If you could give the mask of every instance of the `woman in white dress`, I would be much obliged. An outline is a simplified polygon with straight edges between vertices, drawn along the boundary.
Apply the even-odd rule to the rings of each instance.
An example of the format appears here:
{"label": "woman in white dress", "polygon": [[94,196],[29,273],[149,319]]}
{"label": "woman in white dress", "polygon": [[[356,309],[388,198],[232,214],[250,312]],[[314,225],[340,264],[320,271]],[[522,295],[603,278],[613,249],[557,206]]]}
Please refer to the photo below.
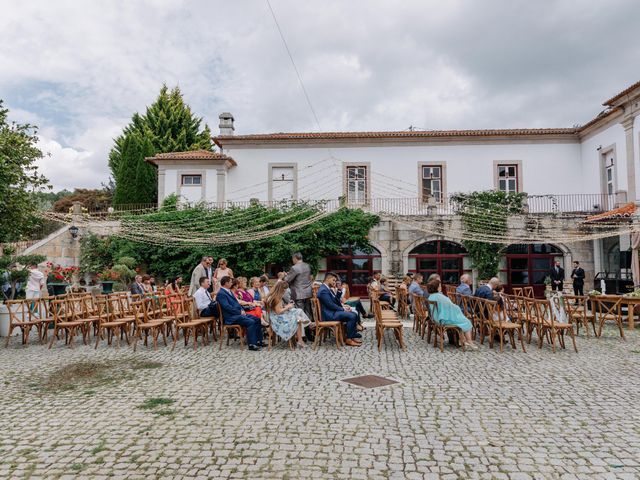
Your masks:
{"label": "woman in white dress", "polygon": [[297,344],[299,348],[304,348],[303,334],[304,328],[310,324],[310,320],[303,310],[299,308],[295,308],[292,302],[285,305],[283,301],[283,297],[288,287],[287,282],[281,281],[277,282],[264,302],[265,308],[269,314],[269,319],[271,327],[276,334],[284,340],[287,341],[295,335],[297,335]]}

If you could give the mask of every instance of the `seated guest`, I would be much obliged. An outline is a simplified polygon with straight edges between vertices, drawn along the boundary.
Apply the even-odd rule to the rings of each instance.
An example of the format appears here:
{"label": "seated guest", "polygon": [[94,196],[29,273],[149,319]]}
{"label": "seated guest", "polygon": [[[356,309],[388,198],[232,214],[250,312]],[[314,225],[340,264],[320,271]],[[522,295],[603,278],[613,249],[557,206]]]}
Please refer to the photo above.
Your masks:
{"label": "seated guest", "polygon": [[[451,325],[460,328],[464,334],[464,342],[466,347],[476,351],[478,348],[473,341],[471,336],[472,332],[472,325],[468,318],[463,314],[460,308],[456,305],[445,295],[441,294],[441,280],[435,279],[427,284],[427,291],[429,295],[429,301],[437,302],[437,312],[429,310],[435,321],[443,325]],[[450,344],[453,337],[449,337]],[[433,307],[429,305],[430,310]]]}
{"label": "seated guest", "polygon": [[386,302],[390,303],[391,307],[395,305],[395,298],[387,286],[387,278],[382,276],[379,280],[379,292],[380,294],[379,299]]}
{"label": "seated guest", "polygon": [[380,282],[381,276],[382,276],[380,272],[375,272],[371,278],[370,277],[369,288],[376,290],[380,290]]}
{"label": "seated guest", "polygon": [[142,276],[142,283],[143,289],[145,294],[148,294],[153,293],[153,289],[151,283],[151,277],[147,275],[143,275],[145,276]]}
{"label": "seated guest", "polygon": [[177,277],[174,277],[169,281],[167,283],[164,290],[164,294],[168,297],[167,300],[170,304],[173,310],[177,312],[181,311],[182,304],[182,300],[180,297],[181,292],[180,290],[180,286],[182,279],[181,275]]}
{"label": "seated guest", "polygon": [[246,328],[247,334],[247,341],[249,350],[256,351],[266,345],[262,343],[263,337],[262,327],[260,318],[246,313],[235,296],[230,290],[233,278],[225,276],[220,279],[220,289],[216,298],[221,310],[225,324],[230,325],[240,325]]}
{"label": "seated guest", "polygon": [[472,280],[470,274],[463,274],[460,278],[460,285],[456,289],[456,293],[463,296],[472,296],[473,294],[471,287],[472,285]]}
{"label": "seated guest", "polygon": [[130,290],[132,295],[144,295],[145,291],[144,289],[144,285],[142,283],[142,276],[140,275],[136,275],[133,283],[131,286]]}
{"label": "seated guest", "polygon": [[248,291],[256,302],[260,302],[264,299],[263,298],[261,294],[260,284],[260,280],[259,277],[250,277],[252,278],[248,281],[251,287]]}
{"label": "seated guest", "polygon": [[320,303],[322,319],[325,321],[338,321],[346,323],[346,333],[347,337],[345,344],[349,346],[361,346],[361,335],[357,332],[358,314],[352,311],[351,307],[342,305],[331,290],[335,285],[337,277],[334,273],[329,272],[325,274],[324,281],[318,290],[317,297]]}
{"label": "seated guest", "polygon": [[217,303],[212,298],[210,292],[209,294],[210,281],[208,277],[204,276],[199,279],[199,287],[194,294],[194,301],[201,317],[217,317],[218,315]]}
{"label": "seated guest", "polygon": [[266,326],[268,325],[264,319],[261,306],[261,302],[254,301],[254,299],[246,288],[247,284],[247,280],[246,277],[238,277],[237,279],[233,279],[232,284],[231,291],[234,292],[240,304],[247,314],[253,315],[261,319],[262,326]]}
{"label": "seated guest", "polygon": [[295,335],[297,335],[297,344],[299,348],[303,348],[305,344],[303,340],[303,329],[311,323],[309,318],[303,310],[299,308],[295,308],[294,303],[290,302],[285,304],[283,300],[285,291],[288,287],[287,283],[279,280],[273,288],[268,297],[264,301],[266,310],[269,312],[269,318],[271,327],[276,334],[284,340],[287,341]]}
{"label": "seated guest", "polygon": [[413,300],[413,295],[423,296],[424,298],[425,293],[421,286],[421,283],[423,279],[423,275],[417,272],[413,277],[413,278],[408,288],[409,300],[410,304]]}
{"label": "seated guest", "polygon": [[260,292],[262,296],[263,299],[267,297],[270,291],[270,290],[268,286],[269,277],[265,274],[263,274],[259,279],[259,284]]}
{"label": "seated guest", "polygon": [[343,286],[341,279],[337,278],[335,287],[336,293],[336,297],[341,303],[349,306],[355,309],[358,314],[364,318],[373,318],[373,314],[367,314],[364,307],[359,299],[355,300],[350,300],[346,298],[346,286]]}
{"label": "seated guest", "polygon": [[[286,305],[292,301],[291,293],[291,290],[287,282],[287,288],[283,297],[283,300]],[[286,281],[285,280],[285,278],[287,273],[285,272],[279,272],[277,275],[278,282]]]}
{"label": "seated guest", "polygon": [[494,289],[501,283],[497,277],[492,277],[487,284],[480,286],[475,292],[473,296],[490,300],[494,300]]}
{"label": "seated guest", "polygon": [[[504,288],[502,284],[498,284],[494,290],[494,297],[497,302],[497,307],[494,313],[494,320],[499,321],[497,320],[511,321],[511,318],[506,314],[505,307],[505,302],[506,298],[504,296]],[[503,312],[503,315],[502,315],[498,312]]]}

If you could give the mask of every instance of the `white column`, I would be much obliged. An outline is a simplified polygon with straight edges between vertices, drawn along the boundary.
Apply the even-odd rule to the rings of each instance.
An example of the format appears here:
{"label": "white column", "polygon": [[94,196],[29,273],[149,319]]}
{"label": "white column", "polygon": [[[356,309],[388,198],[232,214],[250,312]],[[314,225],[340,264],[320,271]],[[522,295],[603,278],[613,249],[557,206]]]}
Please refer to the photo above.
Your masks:
{"label": "white column", "polygon": [[627,192],[627,201],[634,202],[636,201],[636,180],[635,165],[633,125],[634,125],[634,117],[631,116],[624,119],[621,123],[625,131],[626,149],[626,154],[627,176],[628,181]]}

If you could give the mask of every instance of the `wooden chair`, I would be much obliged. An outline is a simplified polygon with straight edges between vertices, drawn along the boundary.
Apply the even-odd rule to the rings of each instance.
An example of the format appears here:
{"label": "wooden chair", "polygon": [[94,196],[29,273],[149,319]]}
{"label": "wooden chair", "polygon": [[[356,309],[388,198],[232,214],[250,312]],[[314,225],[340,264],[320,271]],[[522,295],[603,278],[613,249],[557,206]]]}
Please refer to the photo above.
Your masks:
{"label": "wooden chair", "polygon": [[38,334],[38,338],[42,344],[43,338],[43,329],[46,329],[48,322],[40,318],[39,313],[39,309],[40,299],[28,299],[24,300],[9,300],[5,302],[9,315],[9,328],[5,345],[6,349],[8,347],[11,339],[11,334],[15,328],[20,328],[22,340],[22,345],[27,346],[31,330],[36,327]]}
{"label": "wooden chair", "polygon": [[512,290],[512,294],[517,297],[524,297],[524,292],[522,287],[513,287]]}
{"label": "wooden chair", "polygon": [[421,295],[412,294],[412,304],[414,315],[413,330],[424,338],[424,327],[427,320],[427,314],[425,308],[424,301],[424,297],[420,296]]}
{"label": "wooden chair", "polygon": [[385,315],[381,307],[379,299],[374,297],[372,300],[374,315],[376,323],[376,337],[379,352],[381,349],[381,344],[386,330],[392,330],[401,348],[405,350],[406,348],[403,337],[403,327],[402,323],[398,318],[396,312],[391,311]]}
{"label": "wooden chair", "polygon": [[555,312],[559,312],[563,309],[559,297],[553,297],[549,300],[534,300],[538,309],[545,303],[549,305],[547,310],[549,314],[542,326],[542,334],[539,338],[539,348],[541,348],[543,338],[548,338],[553,350],[555,354],[555,339],[558,338],[559,344],[564,350],[566,348],[565,343],[564,336],[567,331],[571,337],[575,352],[578,353],[573,327],[572,321],[564,322],[560,321],[561,319],[556,316]]}
{"label": "wooden chair", "polygon": [[118,298],[111,299],[106,296],[101,296],[96,298],[97,314],[98,315],[95,349],[97,349],[100,340],[104,339],[104,335],[106,332],[107,345],[111,346],[113,338],[117,338],[116,347],[119,348],[122,337],[124,336],[128,345],[130,344],[129,334],[131,325],[136,319],[119,319],[112,311],[112,304],[118,304]]}
{"label": "wooden chair", "polygon": [[64,331],[65,335],[65,344],[73,348],[73,340],[79,330],[82,335],[84,345],[88,345],[89,328],[92,321],[81,318],[81,312],[74,311],[81,308],[81,302],[76,298],[70,297],[70,298],[51,300],[51,310],[54,320],[54,331],[48,348],[51,349],[54,343],[58,338],[59,331]]}
{"label": "wooden chair", "polygon": [[153,299],[149,298],[144,299],[130,303],[132,308],[135,321],[135,329],[133,349],[135,353],[138,341],[142,339],[142,335],[144,331],[144,344],[148,347],[148,338],[150,333],[152,338],[154,350],[157,349],[157,341],[160,334],[162,335],[165,346],[167,345],[167,332],[169,329],[168,324],[172,322],[174,318],[159,317],[155,317],[156,312],[154,310]]}
{"label": "wooden chair", "polygon": [[246,342],[246,329],[240,325],[234,324],[225,324],[223,314],[220,304],[218,304],[218,309],[219,315],[218,319],[220,323],[220,341],[219,350],[221,350],[225,335],[226,333],[227,339],[227,346],[229,346],[230,338],[231,340],[230,333],[232,330],[236,335],[240,342],[240,349],[242,350]]}
{"label": "wooden chair", "polygon": [[516,349],[515,335],[517,335],[521,345],[522,349],[526,354],[526,350],[523,339],[523,335],[520,322],[514,321],[507,320],[506,310],[498,306],[497,301],[488,300],[484,300],[486,307],[487,317],[487,323],[489,327],[489,345],[492,349],[496,334],[498,335],[500,343],[500,352],[503,352],[505,334],[509,337],[512,349]]}
{"label": "wooden chair", "polygon": [[184,331],[183,332],[185,346],[188,346],[189,336],[193,336],[194,351],[197,350],[197,343],[198,333],[202,333],[203,344],[208,345],[208,335],[210,328],[213,322],[214,341],[216,340],[215,333],[215,317],[198,317],[191,313],[194,311],[193,306],[194,299],[192,297],[187,299],[180,299],[180,308],[175,308],[175,299],[171,302],[167,302],[166,307],[174,317],[175,329],[174,341],[172,347],[172,352],[175,348],[180,330]]}
{"label": "wooden chair", "polygon": [[314,351],[326,338],[326,336],[329,332],[333,332],[337,349],[339,350],[340,346],[344,344],[343,335],[343,324],[339,321],[324,321],[322,318],[322,312],[320,302],[316,295],[311,300],[315,326],[315,338],[313,347]]}
{"label": "wooden chair", "polygon": [[575,322],[576,330],[576,334],[579,334],[580,325],[584,326],[588,338],[590,336],[589,329],[589,325],[590,323],[595,337],[597,334],[594,313],[588,309],[588,297],[571,295],[564,295],[565,303],[565,307],[568,316],[571,322]]}
{"label": "wooden chair", "polygon": [[398,308],[398,316],[401,318],[408,318],[409,314],[408,291],[406,287],[399,286],[396,291],[397,292]]}
{"label": "wooden chair", "polygon": [[427,309],[433,322],[433,327],[435,336],[434,341],[434,347],[437,347],[438,341],[439,340],[440,351],[444,352],[444,338],[445,332],[450,331],[455,332],[459,341],[462,345],[463,352],[465,349],[465,344],[463,338],[464,334],[460,328],[456,326],[443,324],[440,320],[438,309],[438,304],[436,301],[426,300],[425,301],[427,305]]}
{"label": "wooden chair", "polygon": [[597,337],[602,336],[602,331],[606,321],[614,321],[618,327],[622,339],[625,340],[624,331],[622,321],[622,298],[619,296],[607,295],[591,296],[590,298],[598,325],[598,330]]}
{"label": "wooden chair", "polygon": [[475,341],[476,336],[480,334],[480,324],[479,317],[476,313],[477,308],[477,302],[478,298],[473,296],[465,295],[458,295],[457,299],[459,299],[462,311],[472,324],[473,328],[472,333],[472,337]]}
{"label": "wooden chair", "polygon": [[523,287],[523,295],[528,298],[532,298],[531,299],[535,298],[534,290],[532,286],[525,286],[527,287]]}
{"label": "wooden chair", "polygon": [[535,300],[528,297],[517,297],[518,308],[520,317],[523,322],[523,331],[526,336],[528,345],[531,342],[534,330],[539,339],[542,334],[542,325],[544,324],[547,314],[548,304],[540,308],[536,308]]}
{"label": "wooden chair", "polygon": [[[368,295],[370,303],[370,311],[372,311],[372,306],[371,302],[373,297],[375,296],[376,298],[380,295],[377,289],[371,287],[371,285],[367,286]],[[392,308],[390,303],[386,301],[380,301],[380,305],[383,310],[388,310]]]}

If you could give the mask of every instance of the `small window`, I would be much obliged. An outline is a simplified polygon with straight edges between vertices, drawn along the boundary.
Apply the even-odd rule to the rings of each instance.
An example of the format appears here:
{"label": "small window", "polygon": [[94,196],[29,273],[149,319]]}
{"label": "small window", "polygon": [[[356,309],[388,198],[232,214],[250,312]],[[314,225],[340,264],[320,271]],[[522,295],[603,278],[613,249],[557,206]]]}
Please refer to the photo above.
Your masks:
{"label": "small window", "polygon": [[181,184],[184,186],[200,186],[202,183],[202,176],[200,175],[182,175],[182,180]]}
{"label": "small window", "polygon": [[436,202],[441,203],[443,200],[443,183],[442,166],[422,166],[422,173],[421,177],[422,187],[422,201],[427,202],[431,198],[435,198]]}
{"label": "small window", "polygon": [[518,193],[518,165],[498,165],[498,190],[509,193]]}
{"label": "small window", "polygon": [[366,166],[346,166],[346,172],[347,180],[346,184],[347,190],[346,194],[348,204],[366,204],[368,197],[367,185],[368,181],[368,170]]}

